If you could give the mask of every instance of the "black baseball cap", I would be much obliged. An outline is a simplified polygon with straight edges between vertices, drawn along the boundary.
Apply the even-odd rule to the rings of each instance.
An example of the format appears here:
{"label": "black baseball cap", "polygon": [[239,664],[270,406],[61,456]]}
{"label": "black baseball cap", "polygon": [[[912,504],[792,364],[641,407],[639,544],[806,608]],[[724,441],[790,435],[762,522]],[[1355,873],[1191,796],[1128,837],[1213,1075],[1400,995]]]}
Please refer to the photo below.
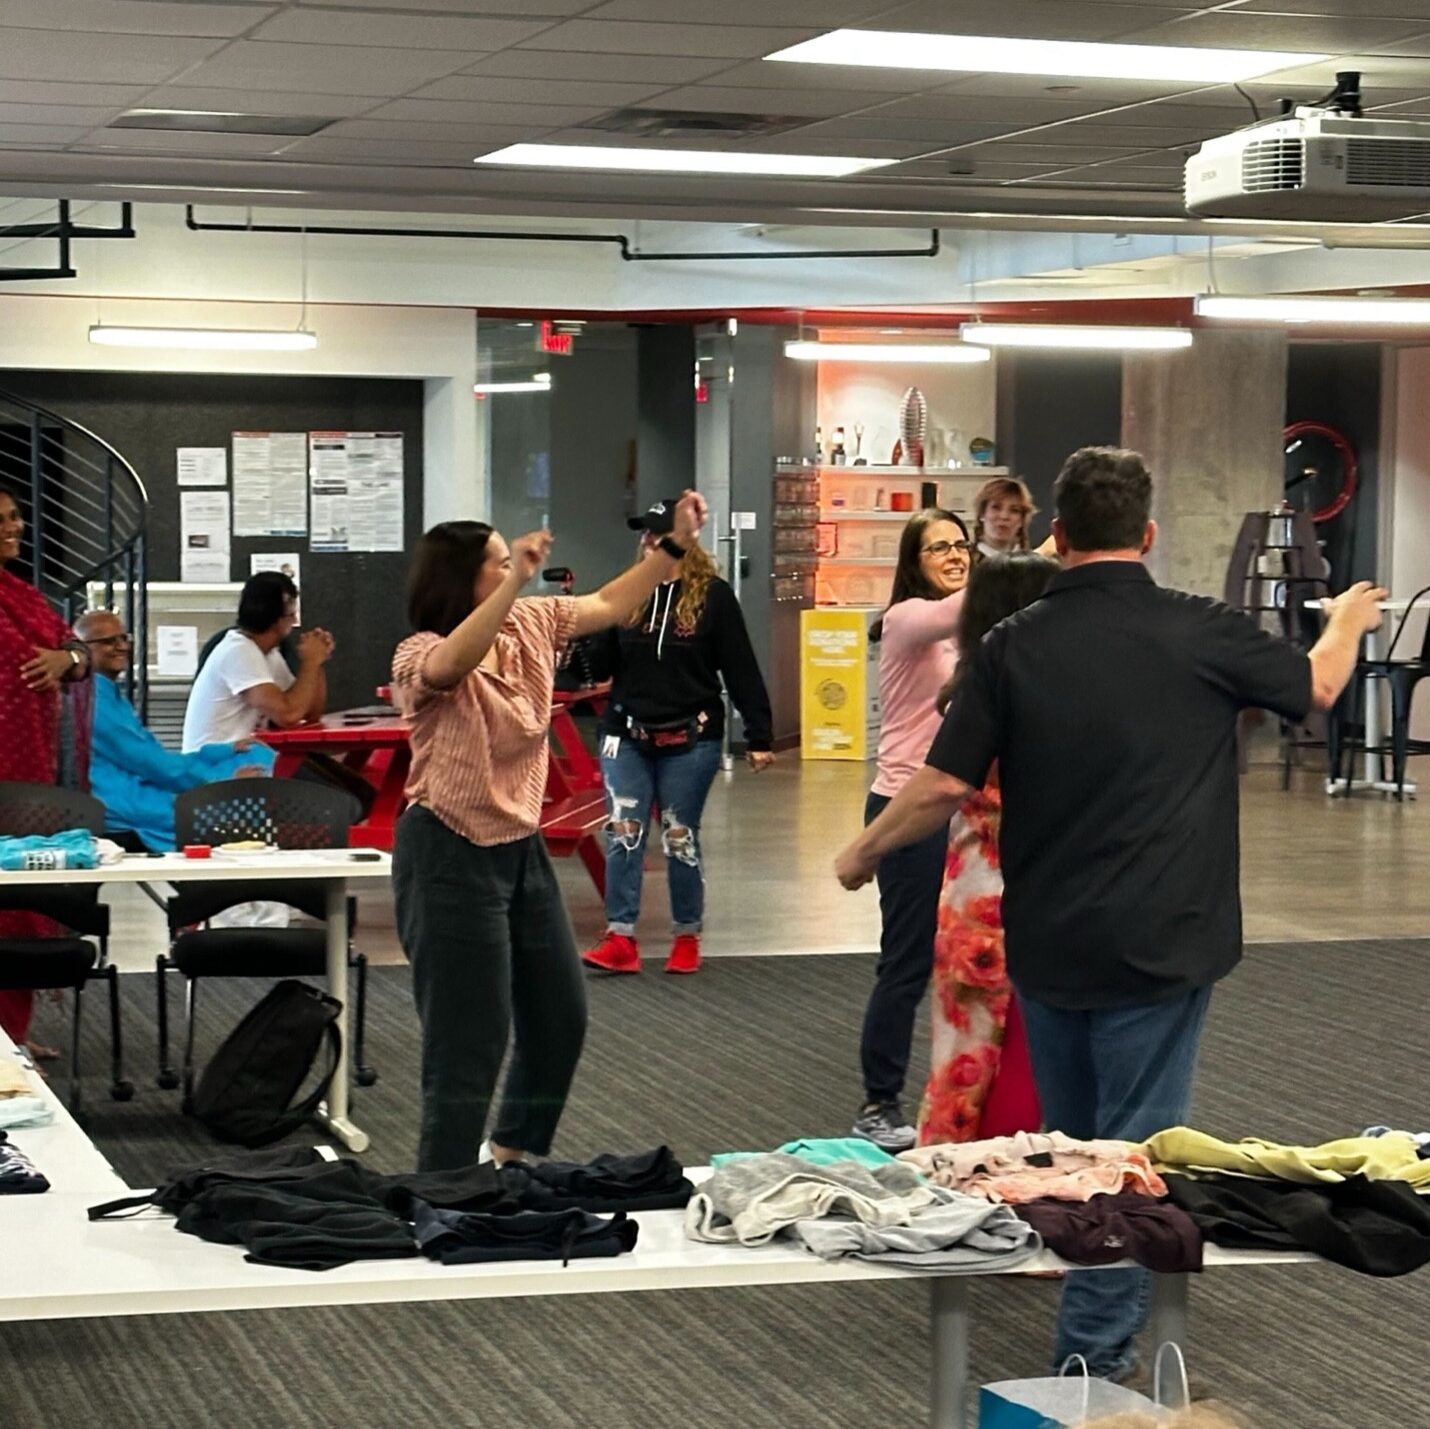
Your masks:
{"label": "black baseball cap", "polygon": [[673,531],[675,512],[678,502],[677,498],[669,498],[658,502],[641,515],[629,517],[627,524],[632,531],[645,531],[656,537],[668,535]]}

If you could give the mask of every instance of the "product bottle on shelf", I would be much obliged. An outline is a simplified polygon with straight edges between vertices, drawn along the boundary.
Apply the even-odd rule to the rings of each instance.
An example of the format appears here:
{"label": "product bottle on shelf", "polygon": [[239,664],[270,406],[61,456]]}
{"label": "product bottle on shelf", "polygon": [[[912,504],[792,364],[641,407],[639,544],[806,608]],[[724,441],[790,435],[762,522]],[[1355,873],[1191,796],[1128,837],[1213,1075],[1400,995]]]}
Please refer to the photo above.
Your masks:
{"label": "product bottle on shelf", "polygon": [[824,451],[822,433],[821,427],[817,423],[814,433],[814,454],[816,465],[822,465],[824,461]]}
{"label": "product bottle on shelf", "polygon": [[845,436],[843,427],[839,426],[834,429],[831,442],[830,459],[832,465],[843,465],[845,458]]}

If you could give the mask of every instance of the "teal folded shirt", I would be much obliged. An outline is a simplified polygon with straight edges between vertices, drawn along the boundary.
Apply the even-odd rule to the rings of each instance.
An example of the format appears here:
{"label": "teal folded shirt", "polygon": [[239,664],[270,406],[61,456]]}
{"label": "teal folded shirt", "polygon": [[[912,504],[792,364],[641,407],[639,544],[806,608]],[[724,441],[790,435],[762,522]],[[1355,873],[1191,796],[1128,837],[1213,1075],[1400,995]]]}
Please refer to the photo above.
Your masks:
{"label": "teal folded shirt", "polygon": [[[872,1143],[862,1138],[849,1138],[793,1140],[776,1149],[780,1152],[792,1155],[818,1165],[831,1165],[843,1162],[853,1162],[869,1167],[885,1165],[897,1159]],[[718,1167],[730,1161],[768,1153],[756,1152],[731,1152],[718,1154],[711,1158],[711,1167]]]}

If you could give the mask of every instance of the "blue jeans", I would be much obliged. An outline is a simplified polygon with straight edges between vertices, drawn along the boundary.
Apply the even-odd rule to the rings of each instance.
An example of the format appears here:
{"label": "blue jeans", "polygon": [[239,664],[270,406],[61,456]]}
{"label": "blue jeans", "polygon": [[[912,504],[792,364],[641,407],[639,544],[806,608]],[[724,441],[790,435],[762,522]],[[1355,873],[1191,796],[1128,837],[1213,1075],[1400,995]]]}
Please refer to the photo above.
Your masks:
{"label": "blue jeans", "polygon": [[[1158,1131],[1187,1122],[1199,1039],[1212,991],[1206,986],[1190,994],[1160,1003],[1086,1011],[1055,1009],[1020,994],[1032,1065],[1046,1128],[1080,1139],[1109,1138],[1140,1142]],[[1055,1369],[1071,1354],[1082,1354],[1095,1377],[1120,1378],[1135,1364],[1133,1338],[1146,1322],[1151,1276],[1145,1269],[1070,1272],[1064,1286],[1054,1358]]]}
{"label": "blue jeans", "polygon": [[649,757],[623,738],[617,742],[615,754],[607,753],[615,737],[603,737],[601,765],[607,796],[608,819],[607,830],[606,914],[609,931],[633,937],[640,910],[644,858],[653,807],[660,818],[675,933],[699,934],[703,925],[704,881],[698,830],[703,810],[721,758],[721,741],[703,740],[686,753]]}

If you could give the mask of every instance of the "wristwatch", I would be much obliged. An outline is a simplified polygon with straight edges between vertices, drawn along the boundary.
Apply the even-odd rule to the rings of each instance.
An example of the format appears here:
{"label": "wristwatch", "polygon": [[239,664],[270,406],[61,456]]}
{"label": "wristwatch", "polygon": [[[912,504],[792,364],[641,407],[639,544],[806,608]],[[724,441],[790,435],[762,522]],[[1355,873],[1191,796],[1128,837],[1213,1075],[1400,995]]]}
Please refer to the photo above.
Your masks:
{"label": "wristwatch", "polygon": [[71,659],[72,667],[77,668],[82,662],[79,653],[72,647],[65,647]]}
{"label": "wristwatch", "polygon": [[661,537],[657,544],[659,549],[676,560],[683,560],[688,551],[674,540],[670,534]]}

